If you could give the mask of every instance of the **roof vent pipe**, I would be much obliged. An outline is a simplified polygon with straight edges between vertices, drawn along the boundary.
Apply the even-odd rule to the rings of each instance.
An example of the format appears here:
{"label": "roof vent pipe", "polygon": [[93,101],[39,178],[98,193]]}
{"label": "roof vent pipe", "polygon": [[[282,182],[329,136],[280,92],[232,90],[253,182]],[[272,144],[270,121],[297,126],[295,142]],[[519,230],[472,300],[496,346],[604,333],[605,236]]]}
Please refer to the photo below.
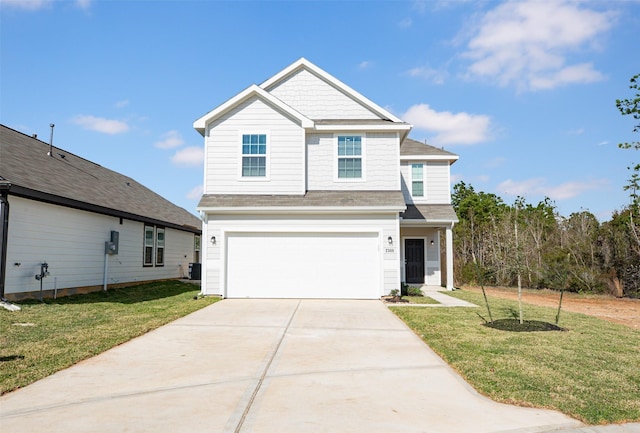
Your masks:
{"label": "roof vent pipe", "polygon": [[52,122],[50,125],[51,131],[50,136],[50,140],[49,145],[50,143],[50,149],[48,154],[49,156],[53,156],[53,134],[55,125]]}

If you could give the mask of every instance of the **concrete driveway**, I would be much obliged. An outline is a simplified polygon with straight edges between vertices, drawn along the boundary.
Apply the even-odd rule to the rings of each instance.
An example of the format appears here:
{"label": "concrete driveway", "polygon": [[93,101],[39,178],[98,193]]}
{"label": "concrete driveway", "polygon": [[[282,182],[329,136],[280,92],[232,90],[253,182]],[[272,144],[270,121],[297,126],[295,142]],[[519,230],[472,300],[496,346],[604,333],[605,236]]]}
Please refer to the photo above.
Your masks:
{"label": "concrete driveway", "polygon": [[579,422],[557,412],[497,404],[477,394],[379,301],[301,300],[224,300],[36,383],[0,398],[0,430],[4,432],[155,432],[287,432],[434,432],[518,432],[541,432],[580,426]]}

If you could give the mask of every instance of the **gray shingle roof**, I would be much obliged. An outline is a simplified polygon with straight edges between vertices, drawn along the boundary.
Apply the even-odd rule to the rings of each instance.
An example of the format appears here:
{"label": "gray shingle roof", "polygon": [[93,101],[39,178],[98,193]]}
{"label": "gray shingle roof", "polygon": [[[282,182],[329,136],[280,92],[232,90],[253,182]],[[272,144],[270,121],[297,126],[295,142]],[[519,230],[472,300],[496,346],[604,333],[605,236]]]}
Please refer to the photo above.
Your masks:
{"label": "gray shingle roof", "polygon": [[410,138],[406,138],[402,143],[400,148],[400,152],[401,156],[406,155],[433,155],[448,156],[457,157],[458,155],[435,147]]}
{"label": "gray shingle roof", "polygon": [[184,209],[174,204],[132,179],[54,146],[52,156],[48,156],[49,144],[0,124],[0,179],[4,179],[12,184],[10,193],[53,203],[136,220],[157,223],[194,232],[201,231],[201,223],[199,219]]}
{"label": "gray shingle roof", "polygon": [[401,209],[405,207],[402,191],[309,191],[303,195],[234,195],[216,194],[204,195],[199,203],[198,208],[226,208],[249,207],[393,207]]}
{"label": "gray shingle roof", "polygon": [[407,208],[405,212],[401,214],[402,219],[416,222],[424,220],[428,222],[430,221],[459,222],[458,218],[452,205],[446,204],[424,204],[420,205],[407,205]]}

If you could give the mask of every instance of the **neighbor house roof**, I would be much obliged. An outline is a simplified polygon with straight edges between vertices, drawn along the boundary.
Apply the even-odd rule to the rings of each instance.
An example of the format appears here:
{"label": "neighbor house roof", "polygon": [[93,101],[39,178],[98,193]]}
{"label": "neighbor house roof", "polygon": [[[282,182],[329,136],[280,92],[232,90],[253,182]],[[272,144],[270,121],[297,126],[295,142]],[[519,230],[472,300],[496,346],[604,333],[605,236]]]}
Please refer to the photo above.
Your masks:
{"label": "neighbor house roof", "polygon": [[401,158],[412,159],[411,157],[417,157],[428,156],[430,160],[431,158],[447,160],[453,162],[459,159],[459,156],[453,153],[444,150],[410,138],[406,138],[401,144],[400,151]]}
{"label": "neighbor house roof", "polygon": [[10,194],[36,200],[108,215],[161,225],[197,233],[201,232],[201,221],[186,210],[174,204],[132,179],[68,152],[56,146],[52,146],[53,152],[49,155],[50,146],[46,143],[0,124],[0,180],[8,181],[11,185]]}
{"label": "neighbor house roof", "polygon": [[252,209],[259,210],[262,214],[268,210],[276,212],[291,209],[303,210],[307,209],[314,212],[323,210],[330,211],[353,210],[367,210],[378,209],[398,212],[406,208],[402,191],[309,191],[302,195],[246,195],[224,194],[212,194],[204,195],[198,205],[198,209],[210,211],[241,210],[251,211]]}
{"label": "neighbor house roof", "polygon": [[403,221],[419,223],[422,222],[459,222],[458,218],[452,205],[448,204],[419,204],[417,205],[407,205],[407,210],[400,215]]}

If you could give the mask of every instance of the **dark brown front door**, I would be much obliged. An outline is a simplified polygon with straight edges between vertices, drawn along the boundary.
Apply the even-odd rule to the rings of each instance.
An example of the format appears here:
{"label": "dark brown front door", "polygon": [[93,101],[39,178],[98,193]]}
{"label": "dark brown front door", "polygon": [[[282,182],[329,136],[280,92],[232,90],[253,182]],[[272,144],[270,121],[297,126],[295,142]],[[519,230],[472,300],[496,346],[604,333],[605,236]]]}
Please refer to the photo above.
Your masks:
{"label": "dark brown front door", "polygon": [[424,284],[424,239],[405,239],[405,263],[406,261],[405,269],[406,283],[417,283]]}

